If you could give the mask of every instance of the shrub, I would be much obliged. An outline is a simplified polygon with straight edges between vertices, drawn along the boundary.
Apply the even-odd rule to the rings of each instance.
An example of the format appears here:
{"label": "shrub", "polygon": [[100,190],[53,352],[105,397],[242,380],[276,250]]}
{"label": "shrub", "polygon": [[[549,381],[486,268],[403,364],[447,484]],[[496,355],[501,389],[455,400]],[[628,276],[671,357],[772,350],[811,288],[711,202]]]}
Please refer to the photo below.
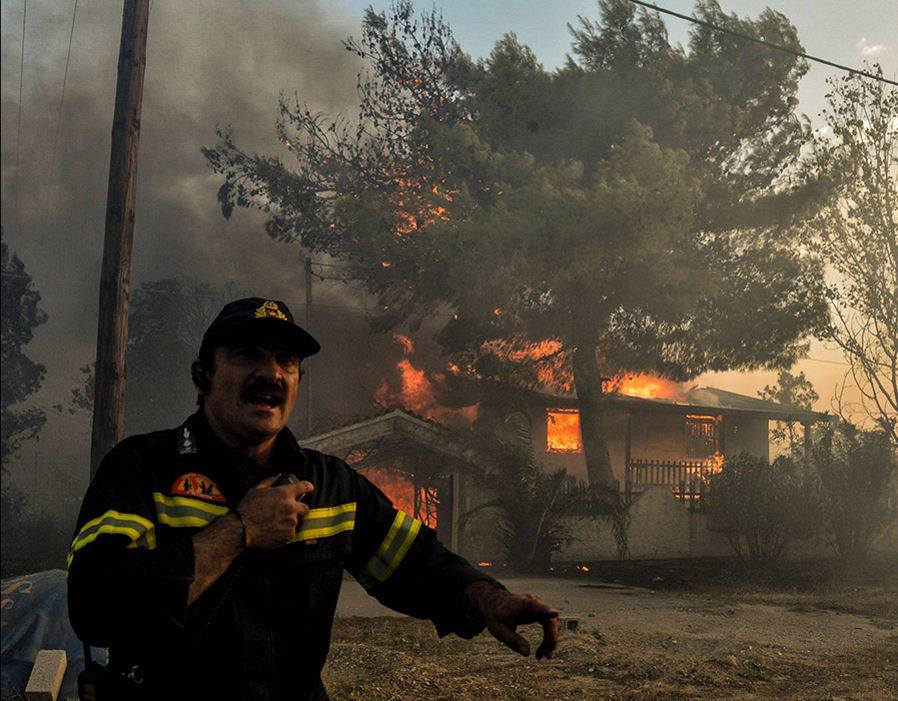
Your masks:
{"label": "shrub", "polygon": [[563,491],[566,473],[563,469],[552,472],[545,472],[533,453],[529,421],[524,413],[516,412],[507,416],[502,424],[474,435],[480,454],[488,458],[488,466],[481,478],[485,486],[497,495],[464,514],[463,521],[484,509],[496,509],[499,519],[496,525],[510,561],[516,566],[526,570],[537,571],[547,568],[552,554],[563,548],[571,540],[571,531],[562,522],[568,500]]}
{"label": "shrub", "polygon": [[896,471],[896,453],[885,431],[864,431],[844,421],[840,425],[824,427],[812,447],[810,459],[821,480],[825,498],[825,519],[832,535],[835,549],[843,557],[853,559],[863,558],[867,553],[871,542],[889,520],[891,513],[888,496],[891,480]]}
{"label": "shrub", "polygon": [[740,559],[752,562],[777,560],[791,542],[807,539],[819,531],[821,520],[821,497],[818,483],[794,458],[782,456],[771,463],[766,459],[745,453],[726,458],[722,471],[713,477],[707,505],[710,529],[725,534],[730,544]]}

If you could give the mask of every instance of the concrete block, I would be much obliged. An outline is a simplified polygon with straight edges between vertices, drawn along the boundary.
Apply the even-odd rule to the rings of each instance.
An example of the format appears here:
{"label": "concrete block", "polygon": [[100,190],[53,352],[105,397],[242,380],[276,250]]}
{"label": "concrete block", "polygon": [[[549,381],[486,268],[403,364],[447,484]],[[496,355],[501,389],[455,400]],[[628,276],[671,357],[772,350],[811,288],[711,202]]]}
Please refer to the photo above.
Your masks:
{"label": "concrete block", "polygon": [[39,650],[25,690],[25,701],[56,701],[63,679],[67,664],[66,652],[62,650]]}

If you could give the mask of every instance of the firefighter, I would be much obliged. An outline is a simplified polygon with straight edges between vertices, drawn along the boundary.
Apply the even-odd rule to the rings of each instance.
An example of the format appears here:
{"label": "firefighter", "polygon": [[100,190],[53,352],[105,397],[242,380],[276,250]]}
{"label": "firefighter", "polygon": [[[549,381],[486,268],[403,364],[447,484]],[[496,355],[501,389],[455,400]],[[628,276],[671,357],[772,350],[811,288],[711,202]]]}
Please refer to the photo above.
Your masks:
{"label": "firefighter", "polygon": [[536,596],[512,594],[496,581],[446,549],[422,522],[394,507],[386,496],[342,460],[300,447],[286,425],[297,398],[302,360],[320,351],[319,343],[296,323],[284,302],[251,297],[227,304],[205,333],[192,373],[200,408],[178,428],[126,438],[106,455],[84,498],[68,559],[69,613],[74,630],[86,645],[108,647],[107,675],[118,688],[115,699],[328,699],[321,678],[344,570],[348,570],[372,596],[396,611],[433,621],[440,636],[452,633],[469,639],[487,628],[495,637],[524,656],[530,653],[528,641],[516,632],[516,625],[540,622],[544,634],[536,658],[552,658],[559,635],[558,612]]}

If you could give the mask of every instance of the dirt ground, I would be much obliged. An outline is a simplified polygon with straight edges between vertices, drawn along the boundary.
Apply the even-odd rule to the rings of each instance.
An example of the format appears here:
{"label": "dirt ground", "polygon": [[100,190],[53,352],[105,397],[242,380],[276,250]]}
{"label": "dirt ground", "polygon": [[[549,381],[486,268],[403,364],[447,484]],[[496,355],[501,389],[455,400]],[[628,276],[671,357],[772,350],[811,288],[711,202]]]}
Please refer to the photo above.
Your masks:
{"label": "dirt ground", "polygon": [[[555,659],[548,662],[520,658],[486,634],[467,642],[452,636],[438,640],[430,623],[389,615],[348,581],[338,614],[325,681],[334,700],[453,699],[496,700],[553,699],[898,699],[898,561],[879,562],[860,568],[817,563],[763,576],[746,576],[731,567],[682,564],[639,566],[608,573],[595,566],[590,574],[532,578],[500,577],[510,590],[537,593],[561,609],[565,630]],[[523,629],[535,648],[540,629]],[[634,581],[648,580],[651,586],[634,586]]]}

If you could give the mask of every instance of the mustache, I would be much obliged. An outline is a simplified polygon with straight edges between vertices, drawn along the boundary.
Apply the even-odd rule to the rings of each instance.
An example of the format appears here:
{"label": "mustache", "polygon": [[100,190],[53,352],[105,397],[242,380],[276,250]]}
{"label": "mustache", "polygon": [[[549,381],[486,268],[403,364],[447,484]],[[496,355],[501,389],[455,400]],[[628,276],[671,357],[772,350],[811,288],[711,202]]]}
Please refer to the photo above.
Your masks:
{"label": "mustache", "polygon": [[256,393],[266,393],[275,395],[279,400],[283,400],[286,393],[286,388],[281,384],[277,382],[273,382],[263,378],[256,378],[250,385],[245,388],[242,394],[244,398]]}

